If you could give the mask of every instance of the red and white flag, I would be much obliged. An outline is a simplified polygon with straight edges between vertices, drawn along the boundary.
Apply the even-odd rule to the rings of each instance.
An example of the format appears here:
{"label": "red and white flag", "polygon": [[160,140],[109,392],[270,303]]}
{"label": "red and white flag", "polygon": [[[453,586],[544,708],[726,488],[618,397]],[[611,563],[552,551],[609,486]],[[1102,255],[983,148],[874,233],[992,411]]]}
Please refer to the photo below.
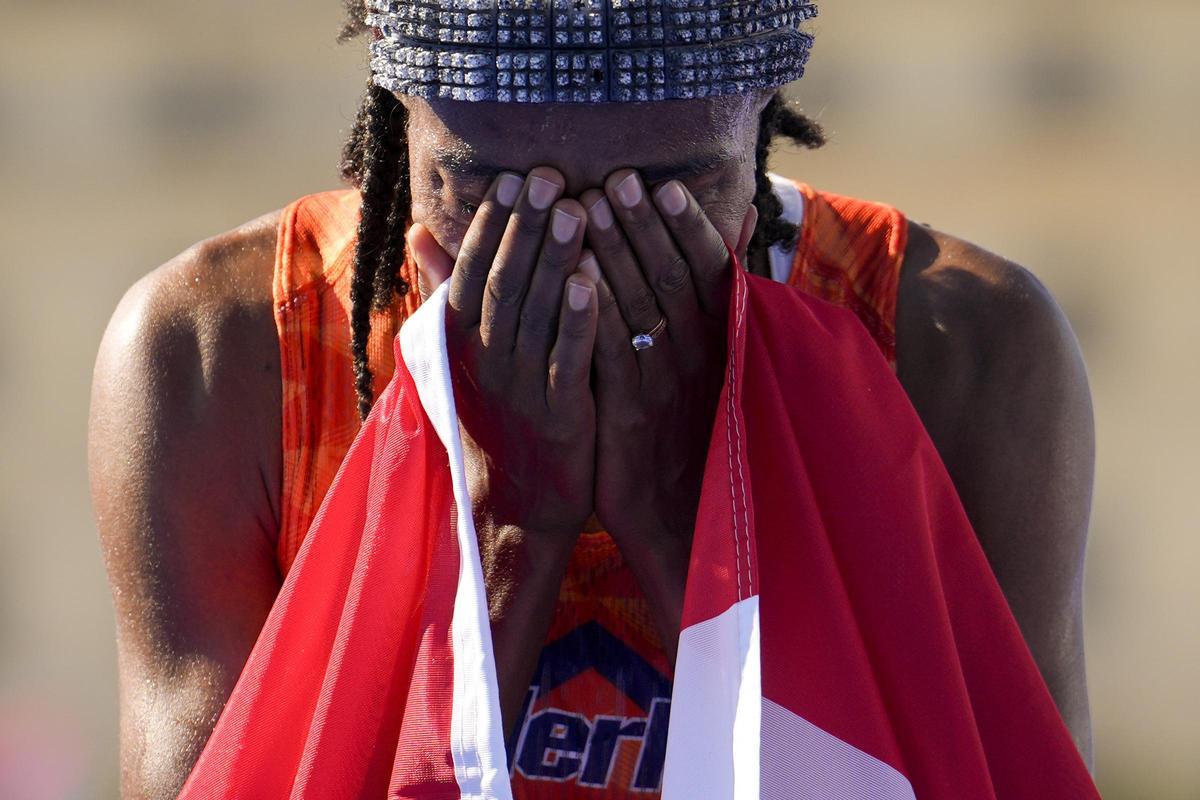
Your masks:
{"label": "red and white flag", "polygon": [[[662,795],[669,800],[781,799],[1070,800],[1099,796],[1011,615],[937,452],[902,389],[865,329],[850,312],[735,268],[730,304],[727,370],[710,444],[689,570],[670,715]],[[487,608],[446,350],[444,323],[447,289],[443,285],[403,326],[395,342],[396,371],[341,465],[232,696],[180,797],[187,798],[511,798]]]}

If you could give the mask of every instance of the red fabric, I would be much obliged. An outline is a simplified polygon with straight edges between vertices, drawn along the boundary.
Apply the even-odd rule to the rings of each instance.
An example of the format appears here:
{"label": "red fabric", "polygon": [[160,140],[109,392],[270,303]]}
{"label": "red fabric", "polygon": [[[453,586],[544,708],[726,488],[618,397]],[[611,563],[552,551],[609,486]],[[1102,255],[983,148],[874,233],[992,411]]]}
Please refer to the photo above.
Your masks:
{"label": "red fabric", "polygon": [[1091,798],[1099,796],[1032,658],[930,438],[887,362],[853,313],[749,275],[741,413],[746,433],[760,584],[763,696],[903,773],[921,800],[964,798]]}
{"label": "red fabric", "polygon": [[458,797],[449,755],[449,616],[443,613],[451,604],[459,566],[452,524],[452,493],[446,453],[425,414],[401,358],[395,375],[356,438],[321,507],[216,728],[182,792],[180,798],[259,798]]}
{"label": "red fabric", "polygon": [[[763,696],[905,775],[920,800],[1095,798],[1097,793],[1010,613],[937,453],[883,355],[852,312],[738,270],[731,305],[731,340],[727,380],[713,434],[699,524],[732,519],[732,552],[693,553],[685,623],[698,622],[740,598],[760,596]],[[458,568],[447,456],[422,409],[396,341],[396,373],[360,432],[326,497],[233,695],[181,796],[186,798],[387,797],[458,798],[449,751],[452,663],[448,629]]]}

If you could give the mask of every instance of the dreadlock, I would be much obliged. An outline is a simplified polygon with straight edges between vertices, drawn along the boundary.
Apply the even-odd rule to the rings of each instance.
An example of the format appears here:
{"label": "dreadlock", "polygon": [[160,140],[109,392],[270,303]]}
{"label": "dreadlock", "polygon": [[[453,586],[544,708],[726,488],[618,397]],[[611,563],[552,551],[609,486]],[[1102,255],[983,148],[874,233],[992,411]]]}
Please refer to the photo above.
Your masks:
{"label": "dreadlock", "polygon": [[790,248],[796,244],[798,227],[782,217],[783,210],[782,203],[774,192],[768,173],[768,164],[772,145],[781,136],[802,147],[813,149],[821,148],[827,141],[820,125],[797,110],[790,107],[782,91],[776,91],[761,113],[756,146],[756,170],[755,175],[756,191],[753,201],[758,213],[758,220],[748,248],[747,260],[752,261],[755,253],[774,245]]}
{"label": "dreadlock", "polygon": [[[343,147],[340,168],[341,179],[360,190],[362,199],[351,285],[351,340],[354,380],[360,418],[365,419],[373,404],[373,376],[367,354],[372,312],[388,309],[396,296],[406,294],[411,288],[398,272],[405,256],[404,233],[411,209],[406,110],[393,94],[369,82],[351,131]],[[755,152],[756,163],[754,204],[758,212],[758,221],[748,249],[748,261],[754,261],[754,254],[773,245],[795,246],[798,227],[782,217],[783,207],[773,190],[767,169],[772,146],[781,136],[802,147],[816,150],[827,142],[819,124],[789,106],[781,90],[775,93],[762,111]],[[363,0],[343,0],[348,14],[337,39],[341,43],[355,38],[369,31],[362,16]]]}

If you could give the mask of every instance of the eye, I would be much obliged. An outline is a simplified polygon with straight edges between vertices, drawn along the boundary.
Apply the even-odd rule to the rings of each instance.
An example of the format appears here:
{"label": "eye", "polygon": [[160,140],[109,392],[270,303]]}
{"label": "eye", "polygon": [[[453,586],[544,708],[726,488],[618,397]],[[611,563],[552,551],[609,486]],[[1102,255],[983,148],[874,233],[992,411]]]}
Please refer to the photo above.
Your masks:
{"label": "eye", "polygon": [[467,200],[459,199],[457,200],[458,212],[459,214],[465,217],[472,217],[477,212],[479,207],[478,204]]}
{"label": "eye", "polygon": [[721,186],[709,184],[710,185],[696,186],[689,185],[688,189],[700,206],[705,206],[712,202],[720,200],[723,195]]}

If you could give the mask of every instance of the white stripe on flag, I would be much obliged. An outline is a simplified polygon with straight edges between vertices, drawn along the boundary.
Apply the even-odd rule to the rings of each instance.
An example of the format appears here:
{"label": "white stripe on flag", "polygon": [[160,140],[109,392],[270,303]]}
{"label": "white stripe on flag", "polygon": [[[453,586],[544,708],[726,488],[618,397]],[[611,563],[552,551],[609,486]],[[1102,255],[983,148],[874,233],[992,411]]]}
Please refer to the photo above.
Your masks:
{"label": "white stripe on flag", "polygon": [[461,796],[466,800],[511,800],[511,789],[507,768],[491,634],[480,560],[449,367],[445,335],[445,314],[449,282],[438,288],[403,325],[400,332],[402,354],[416,386],[421,403],[448,453],[456,507],[460,570],[451,625],[454,682],[450,748]]}
{"label": "white stripe on flag", "polygon": [[700,797],[739,800],[759,800],[761,690],[758,597],[754,596],[731,605],[724,613],[687,627],[680,635],[669,727],[662,799],[667,800],[693,800]]}
{"label": "white stripe on flag", "polygon": [[773,701],[764,698],[762,721],[762,800],[889,800],[916,800],[912,788],[905,776],[886,763],[837,738]]}

